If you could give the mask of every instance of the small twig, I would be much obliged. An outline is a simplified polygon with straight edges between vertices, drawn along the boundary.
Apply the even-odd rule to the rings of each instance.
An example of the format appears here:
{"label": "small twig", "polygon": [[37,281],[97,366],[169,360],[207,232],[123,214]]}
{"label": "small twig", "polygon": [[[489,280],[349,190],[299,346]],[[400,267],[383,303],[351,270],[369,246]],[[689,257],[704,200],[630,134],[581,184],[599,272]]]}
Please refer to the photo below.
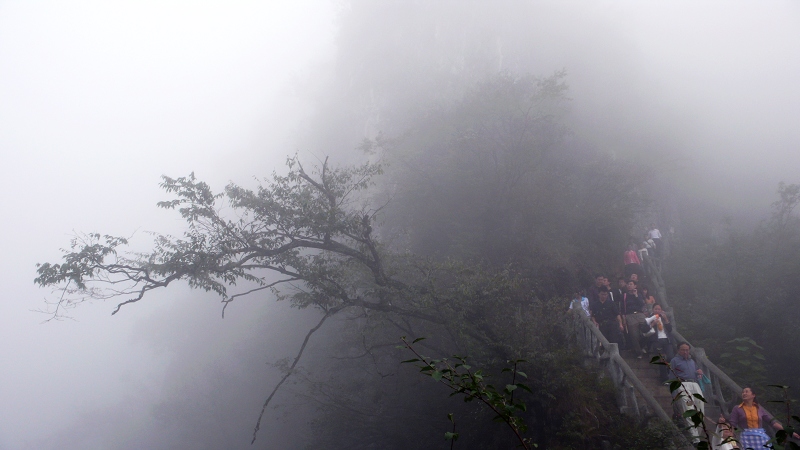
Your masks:
{"label": "small twig", "polygon": [[231,296],[221,302],[225,304],[222,309],[222,317],[224,320],[225,314],[225,310],[227,307],[235,298],[245,296],[255,292],[271,288],[281,283],[295,281],[300,279],[296,277],[292,277],[292,278],[275,281],[275,282],[237,294]]}
{"label": "small twig", "polygon": [[344,307],[340,306],[327,311],[316,326],[309,330],[292,364],[289,368],[287,372],[274,388],[264,403],[253,432],[253,438],[251,442],[251,446],[256,441],[258,430],[259,432],[261,421],[270,402],[280,387],[288,378],[292,374],[302,355],[313,333],[317,331],[329,317],[336,313]]}

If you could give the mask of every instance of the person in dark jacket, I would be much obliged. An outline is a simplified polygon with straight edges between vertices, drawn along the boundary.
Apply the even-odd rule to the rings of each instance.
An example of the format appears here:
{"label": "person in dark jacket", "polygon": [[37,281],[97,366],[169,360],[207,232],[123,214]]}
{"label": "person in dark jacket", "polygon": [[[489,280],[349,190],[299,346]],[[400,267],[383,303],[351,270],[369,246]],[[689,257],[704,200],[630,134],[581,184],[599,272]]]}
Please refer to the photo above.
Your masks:
{"label": "person in dark jacket", "polygon": [[620,309],[620,314],[623,318],[626,329],[629,344],[632,348],[634,354],[637,358],[641,359],[646,352],[641,346],[641,325],[646,324],[645,316],[642,311],[644,306],[637,293],[637,283],[631,279],[627,284],[628,291],[623,295],[619,305]]}
{"label": "person in dark jacket", "polygon": [[617,303],[621,302],[623,296],[627,291],[627,280],[623,277],[618,277],[618,287],[613,291],[614,293],[613,298]]}
{"label": "person in dark jacket", "polygon": [[599,293],[599,299],[592,310],[591,318],[593,322],[610,343],[620,343],[622,339],[621,333],[624,328],[621,316],[619,314],[619,307],[610,297],[606,287],[601,287]]}
{"label": "person in dark jacket", "polygon": [[586,292],[589,303],[590,308],[599,300],[598,296],[600,288],[604,286],[604,282],[605,278],[603,274],[596,274],[594,283],[588,288]]}

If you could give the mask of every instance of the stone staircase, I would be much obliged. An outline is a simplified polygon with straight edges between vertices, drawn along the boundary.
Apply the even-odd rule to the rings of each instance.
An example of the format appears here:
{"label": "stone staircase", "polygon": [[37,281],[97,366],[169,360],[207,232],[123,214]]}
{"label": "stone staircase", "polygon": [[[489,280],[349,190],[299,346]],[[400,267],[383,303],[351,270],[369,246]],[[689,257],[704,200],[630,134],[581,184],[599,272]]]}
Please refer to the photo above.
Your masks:
{"label": "stone staircase", "polygon": [[[628,350],[619,351],[617,344],[610,344],[585,315],[576,312],[575,317],[577,343],[583,349],[585,356],[604,367],[617,391],[620,410],[641,420],[657,419],[673,423],[680,430],[686,426],[685,420],[676,416],[673,407],[673,399],[667,385],[661,382],[659,374],[659,365],[649,364],[653,355],[645,355],[641,358],[637,358]],[[703,349],[692,347],[691,353],[700,368],[711,380],[711,389],[703,394],[706,399],[704,407],[707,427],[712,431],[716,428],[716,420],[722,412],[730,411],[731,406],[738,400],[742,388],[707,358]],[[676,330],[677,326],[673,311],[668,304],[665,284],[661,274],[660,264],[650,258],[646,258],[644,264],[647,280],[653,285],[663,307],[673,325],[671,336],[673,342],[689,342]],[[679,448],[694,449],[687,439]]]}
{"label": "stone staircase", "polygon": [[651,355],[646,355],[640,359],[635,358],[629,351],[622,351],[621,355],[639,380],[655,398],[664,411],[671,415],[672,411],[672,396],[667,386],[660,381],[659,370],[659,365],[650,364]]}

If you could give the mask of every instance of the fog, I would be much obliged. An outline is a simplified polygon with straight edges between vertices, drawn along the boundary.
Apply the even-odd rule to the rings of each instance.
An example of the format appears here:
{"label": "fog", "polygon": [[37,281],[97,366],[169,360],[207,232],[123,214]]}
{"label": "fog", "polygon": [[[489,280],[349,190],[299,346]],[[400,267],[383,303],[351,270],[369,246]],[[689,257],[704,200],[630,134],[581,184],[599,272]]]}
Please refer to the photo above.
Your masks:
{"label": "fog", "polygon": [[[185,430],[159,435],[153,421],[156,410],[166,399],[203,391],[207,363],[224,360],[242,348],[263,352],[251,357],[256,370],[284,356],[247,341],[248,335],[260,329],[262,338],[293,335],[273,320],[275,306],[246,304],[222,321],[217,299],[181,288],[111,318],[112,303],[99,302],[67,313],[72,319],[41,324],[51,316],[39,313],[52,293],[34,288],[31,282],[35,263],[55,259],[75,231],[98,231],[135,237],[136,244],[145,245],[150,239],[145,231],[179,232],[182,222],[176,215],[155,209],[155,203],[166,198],[158,186],[162,174],[182,176],[192,171],[220,187],[230,180],[266,174],[293,152],[293,131],[309,106],[294,91],[294,83],[331,55],[333,8],[329,3],[193,2],[3,2],[0,6],[0,144],[3,154],[3,209],[9,213],[3,241],[9,257],[4,259],[3,348],[1,448],[176,448]],[[270,379],[268,370],[252,378],[252,404],[230,412],[241,419],[239,442],[246,445]]]}
{"label": "fog", "polygon": [[[571,140],[607,151],[609,158],[646,159],[670,178],[680,192],[739,215],[760,215],[773,199],[778,181],[798,182],[800,127],[800,5],[796,2],[469,2],[439,2],[429,6],[315,1],[282,2],[0,2],[0,140],[2,183],[4,300],[0,308],[4,369],[0,374],[0,449],[180,448],[248,448],[257,413],[281,372],[268,364],[291,356],[317,318],[313,311],[296,311],[266,295],[236,301],[221,319],[219,299],[207,293],[172,287],[110,316],[116,302],[99,301],[66,311],[67,319],[48,321],[46,300],[56,295],[34,286],[35,263],[56,260],[75,231],[133,236],[134,248],[146,248],[150,231],[180,233],[183,222],[174,212],[156,209],[155,203],[166,198],[158,185],[161,175],[182,176],[192,172],[219,190],[232,179],[245,185],[282,167],[287,154],[313,160],[329,154],[347,161],[359,158],[358,143],[400,123],[391,120],[430,100],[430,90],[443,86],[433,73],[448,56],[466,61],[455,76],[465,86],[499,70],[545,76],[564,69],[569,83]],[[269,410],[256,448],[300,447],[311,407],[285,395],[277,408]],[[436,26],[442,35],[429,41],[413,34],[413,25]],[[372,89],[378,99],[360,109],[346,102]],[[470,67],[470,44],[484,43],[486,57]]]}

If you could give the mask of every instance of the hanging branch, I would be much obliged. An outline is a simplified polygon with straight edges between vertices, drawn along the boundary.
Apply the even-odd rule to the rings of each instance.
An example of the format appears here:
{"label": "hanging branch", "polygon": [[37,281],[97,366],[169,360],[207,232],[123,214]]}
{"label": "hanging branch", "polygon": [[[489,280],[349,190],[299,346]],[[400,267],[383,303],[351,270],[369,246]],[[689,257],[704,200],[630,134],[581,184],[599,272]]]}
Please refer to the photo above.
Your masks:
{"label": "hanging branch", "polygon": [[288,369],[287,372],[273,389],[272,391],[265,401],[258,417],[253,433],[251,445],[256,441],[257,434],[260,429],[261,422],[267,408],[276,393],[284,382],[290,377],[301,358],[306,347],[311,337],[323,324],[328,318],[340,311],[344,307],[339,307],[328,310],[315,327],[309,330],[292,364]]}

